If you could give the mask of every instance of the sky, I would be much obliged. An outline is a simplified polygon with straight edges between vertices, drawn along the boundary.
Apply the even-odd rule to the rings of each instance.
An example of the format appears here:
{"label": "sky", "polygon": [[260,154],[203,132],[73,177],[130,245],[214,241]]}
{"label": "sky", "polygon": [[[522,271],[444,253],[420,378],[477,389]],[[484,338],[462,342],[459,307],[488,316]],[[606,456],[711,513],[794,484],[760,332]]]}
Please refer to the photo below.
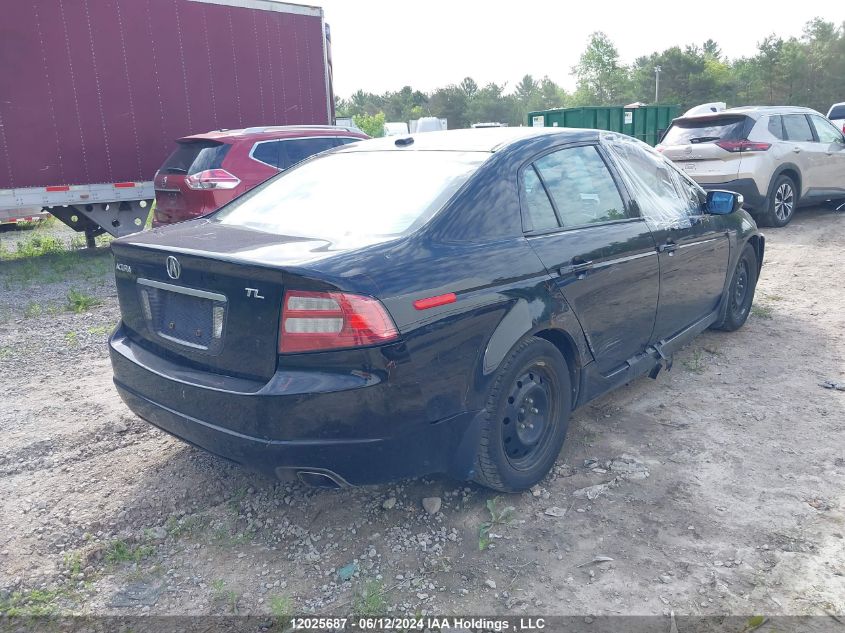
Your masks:
{"label": "sky", "polygon": [[546,75],[570,91],[575,86],[571,72],[593,31],[604,30],[618,48],[623,63],[632,63],[637,57],[677,45],[700,44],[712,37],[729,58],[753,55],[758,42],[773,32],[783,37],[800,36],[805,22],[817,16],[840,25],[845,19],[845,3],[841,0],[721,2],[646,0],[601,0],[595,3],[584,0],[533,0],[529,2],[464,0],[412,2],[405,0],[313,0],[304,3],[321,5],[332,30],[335,94],[345,98],[359,89],[379,93],[409,85],[427,92],[471,75],[479,84],[506,82],[509,90],[527,73],[538,79]]}

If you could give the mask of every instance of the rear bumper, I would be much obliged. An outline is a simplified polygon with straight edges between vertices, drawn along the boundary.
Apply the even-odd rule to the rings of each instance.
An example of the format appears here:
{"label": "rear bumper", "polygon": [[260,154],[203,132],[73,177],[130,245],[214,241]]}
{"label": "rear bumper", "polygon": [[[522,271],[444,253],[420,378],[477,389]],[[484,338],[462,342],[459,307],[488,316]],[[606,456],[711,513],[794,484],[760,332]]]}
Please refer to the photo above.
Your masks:
{"label": "rear bumper", "polygon": [[[268,475],[282,478],[290,473],[323,472],[340,485],[364,485],[441,472],[463,479],[470,477],[477,443],[479,418],[474,412],[464,412],[433,423],[408,411],[392,413],[390,383],[380,381],[363,384],[327,372],[305,377],[299,372],[278,372],[266,385],[253,385],[248,381],[216,376],[200,384],[195,371],[169,372],[165,365],[150,366],[149,357],[118,330],[108,342],[118,394],[135,414],[172,435],[209,452]],[[317,384],[322,392],[314,393]]]}
{"label": "rear bumper", "polygon": [[744,199],[744,207],[755,210],[765,208],[767,194],[759,191],[757,184],[752,178],[742,178],[719,183],[698,183],[706,190],[726,190],[741,194]]}

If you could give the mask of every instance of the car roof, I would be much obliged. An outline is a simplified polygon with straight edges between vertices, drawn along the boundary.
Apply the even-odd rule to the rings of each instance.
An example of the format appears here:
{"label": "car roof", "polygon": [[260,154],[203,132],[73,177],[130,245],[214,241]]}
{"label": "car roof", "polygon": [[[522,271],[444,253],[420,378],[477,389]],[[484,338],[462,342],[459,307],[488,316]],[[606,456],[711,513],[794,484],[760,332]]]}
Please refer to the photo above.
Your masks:
{"label": "car roof", "polygon": [[232,143],[241,140],[260,140],[328,136],[347,136],[359,138],[369,138],[362,131],[354,128],[339,126],[317,125],[295,125],[291,126],[261,126],[238,129],[222,129],[187,136],[179,138],[176,142],[185,142],[207,140]]}
{"label": "car roof", "polygon": [[699,119],[716,119],[728,115],[741,115],[784,114],[820,114],[811,108],[796,106],[739,106],[715,112],[707,112],[679,117],[675,121],[681,120],[688,121]]}
{"label": "car roof", "polygon": [[436,131],[379,138],[353,144],[338,150],[343,152],[364,151],[415,150],[440,151],[462,151],[493,152],[537,137],[555,135],[569,138],[574,141],[598,139],[598,130],[567,128],[516,127],[518,128],[483,128]]}

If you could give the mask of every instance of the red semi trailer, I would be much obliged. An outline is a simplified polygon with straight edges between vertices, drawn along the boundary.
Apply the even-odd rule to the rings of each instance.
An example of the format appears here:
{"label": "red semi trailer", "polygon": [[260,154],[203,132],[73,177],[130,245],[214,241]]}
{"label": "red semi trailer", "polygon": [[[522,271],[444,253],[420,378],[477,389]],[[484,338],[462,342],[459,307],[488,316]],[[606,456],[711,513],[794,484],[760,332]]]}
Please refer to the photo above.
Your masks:
{"label": "red semi trailer", "polygon": [[85,232],[90,246],[95,236],[105,231],[119,237],[142,229],[154,198],[153,175],[173,148],[173,140],[197,132],[268,125],[331,124],[334,116],[328,28],[321,8],[267,0],[33,0],[4,3],[0,25],[0,221],[48,211],[76,230]]}

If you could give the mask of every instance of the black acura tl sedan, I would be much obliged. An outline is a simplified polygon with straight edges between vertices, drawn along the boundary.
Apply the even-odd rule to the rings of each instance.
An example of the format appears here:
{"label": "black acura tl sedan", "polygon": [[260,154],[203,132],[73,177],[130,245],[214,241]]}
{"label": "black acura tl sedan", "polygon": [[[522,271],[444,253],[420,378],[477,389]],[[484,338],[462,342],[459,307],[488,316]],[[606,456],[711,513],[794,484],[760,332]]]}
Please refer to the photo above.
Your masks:
{"label": "black acura tl sedan", "polygon": [[360,485],[431,473],[444,473],[504,491],[520,491],[538,482],[552,467],[563,445],[571,411],[615,387],[670,365],[673,353],[707,327],[733,331],[747,320],[764,253],[764,238],[733,192],[706,192],[650,147],[629,137],[591,130],[505,128],[440,132],[360,142],[310,159],[204,218],[125,237],[112,243],[122,321],[109,341],[115,383],[121,397],[138,416],[185,441],[256,470],[326,486]]}

